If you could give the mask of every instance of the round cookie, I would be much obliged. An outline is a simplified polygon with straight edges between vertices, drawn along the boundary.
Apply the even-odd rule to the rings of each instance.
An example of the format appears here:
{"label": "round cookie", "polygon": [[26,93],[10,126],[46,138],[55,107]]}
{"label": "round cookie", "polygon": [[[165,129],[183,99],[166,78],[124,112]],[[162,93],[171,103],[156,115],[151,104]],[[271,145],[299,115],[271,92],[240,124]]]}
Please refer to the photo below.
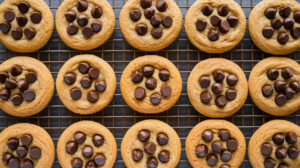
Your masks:
{"label": "round cookie", "polygon": [[212,58],[199,62],[193,69],[188,79],[187,86],[187,91],[189,99],[194,108],[200,113],[206,116],[214,118],[220,118],[229,116],[233,114],[237,111],[243,106],[245,101],[247,97],[248,89],[247,80],[243,71],[238,65],[231,61],[221,58]]}
{"label": "round cookie", "polygon": [[22,56],[18,56],[5,61],[1,64],[0,69],[0,108],[7,113],[11,115],[16,116],[24,117],[33,115],[38,113],[46,107],[52,98],[54,90],[54,81],[52,76],[48,68],[41,62],[33,58]]}
{"label": "round cookie", "polygon": [[153,55],[147,55],[137,58],[130,62],[123,72],[120,83],[120,87],[122,95],[126,103],[133,109],[139,112],[144,113],[157,113],[162,112],[169,109],[176,103],[180,96],[182,88],[182,80],[180,74],[178,70],[174,64],[167,59],[159,56]]}
{"label": "round cookie", "polygon": [[33,52],[43,47],[47,43],[51,36],[54,28],[54,21],[52,13],[50,9],[46,3],[42,0],[5,0],[0,6],[0,42],[5,45],[6,48],[15,52],[19,52],[26,53]]}
{"label": "round cookie", "polygon": [[284,116],[290,114],[294,112],[300,108],[300,93],[299,95],[300,87],[299,83],[300,79],[300,67],[298,63],[293,60],[288,58],[278,57],[270,57],[261,61],[255,65],[250,74],[248,83],[249,85],[249,92],[252,99],[255,104],[262,110],[270,114],[278,116]]}
{"label": "round cookie", "polygon": [[191,43],[199,49],[205,52],[210,53],[222,53],[230,50],[236,46],[240,42],[244,36],[246,28],[246,18],[244,13],[242,9],[239,4],[232,0],[198,0],[190,7],[185,17],[185,24],[184,22],[185,31]]}
{"label": "round cookie", "polygon": [[55,149],[54,144],[51,138],[47,132],[42,128],[38,126],[32,124],[24,123],[19,123],[21,124],[16,124],[9,127],[2,131],[0,135],[0,167],[2,168],[17,167],[22,166],[26,167],[26,166],[34,168],[51,168],[54,161],[55,153]]}
{"label": "round cookie", "polygon": [[240,166],[243,161],[246,151],[246,145],[245,138],[243,134],[238,127],[231,123],[227,121],[223,120],[205,120],[196,125],[190,132],[186,140],[186,154],[189,161],[193,167],[209,168],[213,167],[218,168],[236,168]]}
{"label": "round cookie", "polygon": [[120,23],[120,28],[127,42],[134,47],[140,50],[147,51],[157,51],[165,48],[171,44],[175,40],[179,34],[182,26],[182,15],[180,10],[177,4],[172,0],[129,0],[123,7],[120,16],[119,25]]}
{"label": "round cookie", "polygon": [[300,158],[299,154],[300,144],[300,127],[290,122],[283,120],[273,120],[268,122],[263,125],[257,130],[255,132],[249,141],[248,150],[249,159],[253,167],[254,168],[270,167],[271,168],[296,168],[300,167]]}
{"label": "round cookie", "polygon": [[57,146],[57,153],[60,165],[64,168],[79,167],[87,167],[88,165],[92,167],[111,168],[114,164],[116,159],[117,153],[117,145],[114,137],[110,131],[107,128],[100,124],[92,121],[80,121],[68,127],[63,133],[60,137]]}
{"label": "round cookie", "polygon": [[113,32],[115,27],[115,17],[114,12],[112,8],[109,3],[105,0],[65,0],[58,9],[56,13],[56,28],[59,35],[62,40],[70,47],[79,50],[90,50],[98,47],[105,43],[109,39]]}
{"label": "round cookie", "polygon": [[249,21],[248,25],[251,38],[255,45],[265,52],[276,55],[285,55],[293,52],[299,49],[300,45],[300,4],[293,0],[279,0],[281,1],[273,0],[264,0],[255,6],[252,10],[249,17]]}
{"label": "round cookie", "polygon": [[66,62],[60,70],[57,77],[56,84],[57,92],[60,99],[67,108],[72,111],[76,113],[85,114],[91,114],[100,111],[110,103],[114,95],[116,87],[116,77],[114,72],[111,66],[106,62],[102,59],[96,56],[92,55],[80,55],[73,57]]}
{"label": "round cookie", "polygon": [[126,133],[123,139],[121,146],[121,154],[125,165],[129,168],[141,168],[152,167],[163,168],[161,167],[175,168],[179,162],[181,154],[181,143],[178,135],[172,127],[165,123],[161,121],[157,120],[144,120],[132,126]]}

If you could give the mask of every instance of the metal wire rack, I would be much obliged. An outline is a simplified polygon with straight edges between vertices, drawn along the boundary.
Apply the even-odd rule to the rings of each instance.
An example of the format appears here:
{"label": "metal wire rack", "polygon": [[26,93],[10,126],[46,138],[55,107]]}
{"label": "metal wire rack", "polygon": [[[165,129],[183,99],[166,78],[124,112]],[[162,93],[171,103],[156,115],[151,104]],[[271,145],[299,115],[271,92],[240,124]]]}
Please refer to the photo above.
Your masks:
{"label": "metal wire rack", "polygon": [[[200,114],[193,108],[188,99],[186,86],[188,76],[195,65],[200,61],[208,58],[219,57],[230,59],[240,66],[244,71],[248,79],[253,66],[259,61],[269,56],[268,54],[264,53],[255,46],[251,40],[248,29],[242,41],[232,51],[221,54],[208,54],[200,51],[190,43],[184,31],[183,25],[178,38],[169,46],[163,50],[156,52],[145,52],[132,48],[124,38],[120,30],[119,23],[119,15],[123,5],[125,4],[127,0],[108,0],[114,10],[116,17],[116,26],[113,34],[109,40],[103,45],[91,51],[82,52],[69,48],[59,37],[55,28],[49,43],[37,52],[27,54],[17,53],[9,51],[0,43],[0,63],[12,57],[26,55],[36,58],[43,62],[50,70],[55,80],[60,68],[67,60],[73,56],[86,53],[93,54],[102,58],[108,62],[113,68],[117,77],[117,87],[115,95],[110,104],[104,109],[92,115],[85,116],[76,114],[68,110],[60,101],[56,91],[49,105],[43,111],[36,115],[30,117],[22,118],[11,116],[0,110],[0,131],[11,125],[17,123],[26,122],[36,124],[46,129],[51,136],[56,147],[60,134],[70,125],[81,120],[91,120],[99,122],[111,130],[116,139],[118,147],[118,155],[114,167],[119,168],[126,167],[123,162],[120,151],[120,147],[123,136],[130,127],[137,122],[146,119],[156,119],[161,120],[169,124],[176,130],[180,137],[182,145],[182,154],[178,168],[188,168],[192,167],[188,161],[185,152],[185,140],[190,130],[198,123],[209,118]],[[177,103],[170,109],[162,113],[150,115],[144,114],[134,111],[126,105],[121,95],[120,88],[120,77],[127,64],[136,57],[145,55],[148,54],[155,54],[166,57],[174,63],[180,71],[183,82],[183,88],[182,93]],[[273,119],[284,119],[300,125],[300,110],[290,115],[283,117],[275,117],[263,112],[254,105],[249,95],[245,104],[237,113],[232,116],[225,119],[235,124],[244,133],[247,145],[252,135],[256,129],[266,122]],[[247,20],[252,8],[262,0],[236,0],[244,10]],[[189,7],[197,0],[175,0],[184,17]],[[51,9],[54,17],[59,6],[63,0],[45,0]],[[300,62],[300,51],[285,56]],[[252,168],[247,153],[241,168]],[[57,156],[52,168],[60,168]],[[1,3],[5,0],[0,0]]]}

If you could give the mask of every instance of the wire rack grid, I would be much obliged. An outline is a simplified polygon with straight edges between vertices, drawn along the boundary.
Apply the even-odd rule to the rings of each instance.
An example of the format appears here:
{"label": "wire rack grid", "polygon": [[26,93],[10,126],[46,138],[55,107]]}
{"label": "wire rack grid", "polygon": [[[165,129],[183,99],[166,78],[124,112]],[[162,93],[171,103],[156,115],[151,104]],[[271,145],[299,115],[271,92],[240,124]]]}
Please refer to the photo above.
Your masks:
{"label": "wire rack grid", "polygon": [[[244,71],[248,79],[253,66],[259,61],[269,56],[268,54],[264,53],[255,46],[251,40],[248,29],[242,41],[231,51],[221,54],[208,54],[200,51],[190,43],[184,31],[183,25],[180,33],[177,39],[168,47],[158,52],[145,52],[132,48],[124,38],[120,30],[119,23],[119,14],[126,0],[108,0],[114,10],[116,17],[116,26],[113,34],[109,40],[103,45],[91,51],[79,51],[69,48],[59,37],[55,28],[49,42],[37,52],[27,54],[17,53],[9,51],[0,42],[0,64],[11,57],[26,55],[36,58],[44,63],[50,70],[55,80],[61,67],[67,60],[73,56],[81,54],[93,54],[102,58],[108,62],[113,68],[116,74],[117,80],[117,87],[115,95],[110,104],[102,110],[92,115],[85,116],[76,114],[68,110],[60,101],[56,91],[49,105],[43,111],[36,115],[24,118],[20,118],[11,116],[0,110],[0,131],[13,124],[24,122],[32,123],[43,127],[51,136],[56,147],[60,135],[71,124],[81,120],[92,120],[100,123],[110,129],[116,139],[118,148],[118,155],[115,163],[114,168],[121,168],[126,167],[123,162],[120,152],[120,145],[123,137],[127,130],[134,124],[145,119],[156,119],[161,120],[169,124],[176,130],[180,137],[182,145],[182,154],[178,168],[191,168],[185,153],[185,140],[190,130],[198,123],[209,118],[200,114],[193,108],[188,99],[186,86],[188,76],[195,65],[200,61],[208,58],[219,57],[230,59],[240,66]],[[120,77],[127,64],[135,58],[148,54],[154,54],[166,57],[174,63],[180,71],[183,82],[183,88],[182,93],[177,103],[170,109],[162,113],[150,115],[137,112],[127,106],[122,97],[120,90]],[[224,119],[235,124],[244,133],[247,145],[252,135],[256,129],[266,122],[273,119],[284,119],[300,125],[300,111],[284,117],[276,117],[268,115],[254,105],[249,95],[248,96],[245,105],[237,112],[232,116]],[[240,5],[245,13],[247,21],[252,8],[262,0],[235,0]],[[184,17],[188,9],[196,0],[175,0],[179,7]],[[45,0],[52,12],[54,17],[59,6],[64,0]],[[247,153],[244,160],[240,168],[252,168]],[[300,62],[300,51],[285,56]],[[60,168],[57,156],[52,168]],[[5,0],[0,0],[1,3]]]}

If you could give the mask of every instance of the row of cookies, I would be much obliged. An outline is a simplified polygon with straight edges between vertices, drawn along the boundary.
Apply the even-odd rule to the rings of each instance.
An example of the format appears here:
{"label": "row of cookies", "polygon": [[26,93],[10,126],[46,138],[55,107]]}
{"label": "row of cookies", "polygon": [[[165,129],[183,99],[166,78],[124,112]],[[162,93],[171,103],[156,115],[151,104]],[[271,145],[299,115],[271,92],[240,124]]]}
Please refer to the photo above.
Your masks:
{"label": "row of cookies", "polygon": [[[190,164],[194,167],[209,168],[213,167],[218,168],[235,168],[240,166],[244,159],[246,151],[246,146],[245,137],[238,127],[228,121],[222,120],[205,120],[196,125],[190,132],[185,142],[185,151]],[[121,154],[125,165],[130,168],[154,168],[161,167],[175,168],[180,161],[181,153],[181,142],[179,137],[175,130],[167,124],[158,120],[144,120],[133,125],[126,133],[121,144]],[[91,121],[80,121],[68,127],[62,134],[59,139],[57,146],[57,154],[61,168],[93,168],[97,167],[110,168],[114,165],[117,155],[117,146],[116,141],[112,133],[105,127],[98,123]],[[250,140],[248,147],[249,160],[254,168],[298,168],[300,165],[299,153],[300,143],[300,127],[290,122],[283,120],[273,120],[261,126],[253,135]],[[48,133],[40,127],[32,124],[22,123],[7,127],[0,135],[0,161],[0,166],[4,168],[8,167],[11,168],[51,168],[54,161],[55,151],[53,142]]]}
{"label": "row of cookies", "polygon": [[[184,29],[187,35],[192,44],[201,50],[210,53],[222,53],[233,49],[242,39],[246,30],[246,18],[242,9],[237,3],[232,0],[197,0],[189,9],[185,17]],[[125,38],[129,44],[138,49],[146,51],[157,51],[165,48],[173,42],[178,36],[182,27],[182,15],[180,9],[174,1],[170,0],[129,0],[124,6],[120,14],[119,22],[120,28]],[[106,0],[65,0],[60,6],[56,13],[56,29],[63,42],[72,48],[80,50],[90,50],[98,47],[105,43],[113,33],[115,25],[115,17],[113,9]],[[14,0],[16,1],[5,0],[0,6],[0,41],[9,49],[16,52],[32,52],[38,50],[46,44],[52,34],[54,26],[54,20],[51,12],[46,3],[42,0]],[[300,4],[293,0],[280,1],[276,0],[263,1],[254,7],[249,17],[249,29],[252,40],[263,51],[276,55],[284,55],[296,51],[300,46]]]}

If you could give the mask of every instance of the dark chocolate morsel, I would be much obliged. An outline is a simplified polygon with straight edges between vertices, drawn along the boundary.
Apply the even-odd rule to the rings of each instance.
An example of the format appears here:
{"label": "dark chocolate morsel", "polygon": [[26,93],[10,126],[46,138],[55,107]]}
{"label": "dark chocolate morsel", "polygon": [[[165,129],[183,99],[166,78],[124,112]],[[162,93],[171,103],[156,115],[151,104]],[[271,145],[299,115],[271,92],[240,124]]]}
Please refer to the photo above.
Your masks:
{"label": "dark chocolate morsel", "polygon": [[23,100],[23,97],[21,95],[17,94],[13,95],[10,97],[10,99],[14,105],[18,105],[22,104]]}
{"label": "dark chocolate morsel", "polygon": [[87,10],[88,6],[88,2],[84,1],[85,0],[80,0],[79,2],[78,0],[77,9],[78,11],[82,12]]}
{"label": "dark chocolate morsel", "polygon": [[19,26],[22,27],[26,25],[28,21],[28,18],[24,15],[19,15],[21,16],[17,16],[16,19]]}
{"label": "dark chocolate morsel", "polygon": [[18,158],[12,158],[9,160],[9,164],[8,164],[10,168],[19,168],[20,164],[20,162]]}
{"label": "dark chocolate morsel", "polygon": [[161,87],[161,94],[166,97],[171,95],[172,91],[171,87],[167,85],[165,85]]}
{"label": "dark chocolate morsel", "polygon": [[210,84],[211,82],[209,76],[203,76],[199,79],[199,83],[202,88],[207,88]]}
{"label": "dark chocolate morsel", "polygon": [[151,35],[156,39],[160,38],[162,35],[162,28],[158,27],[154,27],[151,31]]}
{"label": "dark chocolate morsel", "polygon": [[200,145],[196,147],[196,151],[195,151],[198,157],[205,157],[207,155],[208,151],[208,150],[207,146],[202,144],[203,145]]}
{"label": "dark chocolate morsel", "polygon": [[158,27],[162,22],[162,17],[160,15],[156,14],[155,14],[151,17],[150,22],[153,27]]}
{"label": "dark chocolate morsel", "polygon": [[1,89],[0,92],[0,98],[3,100],[7,100],[10,96],[10,91],[6,89]]}
{"label": "dark chocolate morsel", "polygon": [[220,26],[219,24],[219,28],[220,32],[225,33],[229,31],[230,27],[230,25],[228,21],[221,21]]}
{"label": "dark chocolate morsel", "polygon": [[213,73],[213,77],[215,81],[220,82],[224,79],[225,75],[223,71],[219,70],[215,70]]}
{"label": "dark chocolate morsel", "polygon": [[132,81],[135,83],[140,83],[143,79],[143,73],[142,73],[138,71],[134,71],[131,76]]}
{"label": "dark chocolate morsel", "polygon": [[300,83],[297,81],[292,81],[289,85],[291,88],[297,92],[300,92]]}
{"label": "dark chocolate morsel", "polygon": [[86,135],[84,133],[80,132],[79,132],[74,135],[74,139],[77,144],[82,144],[86,139]]}
{"label": "dark chocolate morsel", "polygon": [[94,33],[95,32],[100,32],[102,28],[102,23],[98,21],[93,21],[95,22],[91,23],[91,27]]}
{"label": "dark chocolate morsel", "polygon": [[80,89],[75,87],[76,88],[72,88],[70,92],[70,95],[73,100],[77,100],[81,98],[82,94],[81,90]]}
{"label": "dark chocolate morsel", "polygon": [[293,132],[289,132],[288,134],[287,132],[285,139],[287,142],[287,143],[292,144],[296,143],[297,141],[297,135]]}
{"label": "dark chocolate morsel", "polygon": [[14,30],[13,28],[11,34],[14,39],[17,40],[21,39],[23,35],[23,31],[22,30],[18,28],[14,28]]}
{"label": "dark chocolate morsel", "polygon": [[138,139],[143,142],[147,142],[150,138],[150,132],[146,130],[143,130],[139,132],[138,135]]}
{"label": "dark chocolate morsel", "polygon": [[37,12],[33,12],[30,16],[32,22],[37,24],[38,22],[39,24],[42,19],[42,17],[41,13]]}
{"label": "dark chocolate morsel", "polygon": [[200,96],[201,102],[207,104],[211,101],[212,97],[209,92],[203,92]]}
{"label": "dark chocolate morsel", "polygon": [[291,30],[291,34],[293,38],[299,38],[300,36],[300,27],[295,27]]}
{"label": "dark chocolate morsel", "polygon": [[28,90],[24,91],[24,97],[27,101],[31,101],[35,99],[35,95],[36,96],[34,91],[32,90]]}
{"label": "dark chocolate morsel", "polygon": [[10,77],[9,76],[7,72],[0,72],[0,83],[5,83],[6,79]]}
{"label": "dark chocolate morsel", "polygon": [[158,134],[156,139],[159,145],[166,145],[168,143],[169,139],[167,135],[163,133],[159,133],[161,134]]}
{"label": "dark chocolate morsel", "polygon": [[95,89],[100,92],[101,92],[105,91],[106,87],[106,82],[102,80],[100,80],[96,82],[95,85]]}
{"label": "dark chocolate morsel", "polygon": [[288,98],[286,99],[291,99],[294,95],[296,93],[291,87],[287,87],[284,92],[284,95]]}
{"label": "dark chocolate morsel", "polygon": [[135,29],[135,31],[136,31],[138,35],[145,35],[147,32],[148,28],[146,24],[141,23],[137,25]]}
{"label": "dark chocolate morsel", "polygon": [[140,3],[141,7],[145,9],[151,7],[152,3],[152,0],[141,0]]}
{"label": "dark chocolate morsel", "polygon": [[165,27],[169,27],[172,26],[173,22],[173,21],[172,17],[168,16],[165,16],[162,21],[162,23]]}
{"label": "dark chocolate morsel", "polygon": [[94,67],[95,68],[90,68],[88,73],[91,78],[96,79],[99,77],[100,73],[99,69]]}
{"label": "dark chocolate morsel", "polygon": [[292,18],[288,17],[284,19],[283,24],[283,25],[285,29],[289,29],[293,28],[293,27],[295,23],[295,22]]}
{"label": "dark chocolate morsel", "polygon": [[138,10],[131,10],[130,12],[130,16],[131,20],[136,21],[140,20],[141,16],[141,12]]}
{"label": "dark chocolate morsel", "polygon": [[151,95],[150,98],[151,103],[155,105],[159,104],[161,101],[161,96],[157,93],[155,93]]}
{"label": "dark chocolate morsel", "polygon": [[285,33],[279,33],[277,39],[277,41],[281,44],[286,44],[289,40],[289,35]]}
{"label": "dark chocolate morsel", "polygon": [[145,82],[145,86],[150,90],[154,90],[156,88],[157,84],[157,83],[156,79],[151,77],[152,78],[148,78]]}
{"label": "dark chocolate morsel", "polygon": [[288,6],[283,6],[285,7],[281,7],[279,10],[280,17],[281,16],[285,18],[290,16],[289,15],[291,14],[291,8]]}
{"label": "dark chocolate morsel", "polygon": [[276,91],[279,92],[284,92],[285,88],[286,90],[286,85],[287,83],[285,81],[281,81],[279,80],[275,82],[274,86]]}
{"label": "dark chocolate morsel", "polygon": [[287,101],[287,97],[286,96],[282,94],[278,94],[275,98],[275,100],[276,104],[280,106],[284,105]]}
{"label": "dark chocolate morsel", "polygon": [[[96,168],[96,165],[94,161],[88,161],[86,164],[85,168]],[[80,166],[80,168],[81,168],[81,167]]]}
{"label": "dark chocolate morsel", "polygon": [[264,28],[262,32],[263,36],[267,38],[271,38],[273,36],[274,32],[274,28],[268,26]]}
{"label": "dark chocolate morsel", "polygon": [[273,69],[269,69],[267,72],[267,75],[270,80],[276,80],[277,79],[279,75],[279,71],[277,69],[271,68]]}
{"label": "dark chocolate morsel", "polygon": [[296,11],[298,12],[294,12],[293,19],[294,17],[295,22],[300,23],[300,11]]}
{"label": "dark chocolate morsel", "polygon": [[71,85],[75,83],[76,79],[76,75],[72,72],[65,74],[64,77],[64,82],[67,84]]}
{"label": "dark chocolate morsel", "polygon": [[299,154],[299,149],[298,151],[295,147],[291,146],[292,147],[289,147],[287,152],[289,157],[292,159],[293,159],[297,158]]}
{"label": "dark chocolate morsel", "polygon": [[137,88],[136,90],[135,88],[134,95],[137,100],[141,100],[145,98],[146,94],[145,90],[142,88]]}
{"label": "dark chocolate morsel", "polygon": [[11,159],[15,157],[11,154],[9,153],[7,153],[3,155],[2,160],[5,165],[8,165],[10,160]]}
{"label": "dark chocolate morsel", "polygon": [[90,68],[90,65],[86,62],[81,62],[80,64],[79,62],[78,68],[79,72],[83,74],[89,73],[88,72]]}
{"label": "dark chocolate morsel", "polygon": [[267,8],[264,13],[267,18],[270,19],[274,19],[276,15],[277,11],[277,9],[273,8]]}
{"label": "dark chocolate morsel", "polygon": [[279,159],[283,159],[287,157],[287,152],[285,148],[284,147],[280,147],[276,149],[275,154],[276,158]]}
{"label": "dark chocolate morsel", "polygon": [[74,158],[71,162],[71,164],[72,168],[82,168],[83,165],[83,161],[79,158]]}
{"label": "dark chocolate morsel", "polygon": [[274,134],[272,138],[273,142],[277,145],[282,145],[284,142],[284,135],[280,133],[276,133],[278,134]]}
{"label": "dark chocolate morsel", "polygon": [[29,39],[31,39],[36,36],[36,32],[35,29],[31,28],[26,28],[24,31],[24,35]]}
{"label": "dark chocolate morsel", "polygon": [[30,7],[30,6],[27,2],[23,1],[25,2],[21,2],[17,4],[17,6],[20,12],[23,13],[27,13]]}
{"label": "dark chocolate morsel", "polygon": [[136,149],[132,151],[132,158],[136,161],[140,161],[143,157],[143,151],[139,150],[140,149]]}
{"label": "dark chocolate morsel", "polygon": [[100,18],[101,17],[103,13],[102,9],[97,6],[95,6],[91,11],[91,15],[95,18]]}
{"label": "dark chocolate morsel", "polygon": [[17,82],[17,86],[20,91],[23,92],[28,89],[29,85],[26,81],[27,80],[22,80],[24,79],[20,80]]}
{"label": "dark chocolate morsel", "polygon": [[27,147],[25,146],[19,146],[16,151],[17,155],[21,158],[25,157],[27,155],[28,151]]}
{"label": "dark chocolate morsel", "polygon": [[202,139],[207,142],[211,142],[214,136],[212,131],[211,130],[207,130],[203,132],[202,135]]}
{"label": "dark chocolate morsel", "polygon": [[83,77],[80,82],[82,87],[85,88],[89,88],[91,86],[92,82],[90,78],[88,77]]}
{"label": "dark chocolate morsel", "polygon": [[11,29],[11,25],[9,23],[3,22],[1,23],[0,24],[0,30],[4,33],[8,33]]}
{"label": "dark chocolate morsel", "polygon": [[227,102],[226,97],[222,95],[220,96],[218,96],[215,100],[215,102],[217,106],[222,108],[226,106]]}
{"label": "dark chocolate morsel", "polygon": [[272,20],[271,21],[271,25],[274,29],[278,29],[282,27],[282,20],[281,22],[280,18],[276,18]]}
{"label": "dark chocolate morsel", "polygon": [[222,141],[226,141],[230,136],[230,132],[228,130],[224,129],[220,130],[218,134],[220,138]]}
{"label": "dark chocolate morsel", "polygon": [[159,78],[163,81],[168,81],[170,76],[170,74],[168,70],[162,69],[164,70],[160,70],[159,74]]}
{"label": "dark chocolate morsel", "polygon": [[87,26],[82,29],[82,33],[85,38],[91,38],[89,37],[93,36],[93,29],[91,27]]}
{"label": "dark chocolate morsel", "polygon": [[156,4],[156,7],[158,11],[162,12],[166,11],[166,10],[168,6],[166,2],[167,1],[162,0],[158,0]]}
{"label": "dark chocolate morsel", "polygon": [[37,74],[34,72],[27,72],[25,76],[25,79],[28,81],[26,82],[33,83],[37,80]]}
{"label": "dark chocolate morsel", "polygon": [[91,157],[93,154],[93,148],[90,146],[89,145],[85,145],[82,150],[82,155],[87,158]]}
{"label": "dark chocolate morsel", "polygon": [[15,138],[10,138],[12,139],[9,139],[6,143],[7,146],[12,150],[16,150],[19,145],[19,140]]}
{"label": "dark chocolate morsel", "polygon": [[31,135],[27,134],[23,134],[25,135],[22,135],[21,140],[22,144],[27,146],[31,144],[33,139]]}
{"label": "dark chocolate morsel", "polygon": [[87,98],[89,102],[96,102],[99,98],[99,94],[95,91],[92,91],[88,92]]}
{"label": "dark chocolate morsel", "polygon": [[15,80],[8,78],[7,77],[5,85],[6,89],[12,89],[16,87],[16,83],[17,83]]}
{"label": "dark chocolate morsel", "polygon": [[97,134],[93,136],[93,140],[92,140],[94,145],[98,147],[102,145],[104,143],[104,139],[103,136],[102,136],[98,134]]}
{"label": "dark chocolate morsel", "polygon": [[229,100],[235,100],[237,95],[237,92],[235,90],[229,89],[226,91],[226,98]]}
{"label": "dark chocolate morsel", "polygon": [[207,27],[207,21],[206,21],[202,19],[198,19],[195,25],[196,25],[197,30],[202,31]]}
{"label": "dark chocolate morsel", "polygon": [[144,66],[142,72],[143,70],[143,74],[147,77],[151,77],[152,76],[154,72],[154,68],[152,66],[148,65],[146,66]]}
{"label": "dark chocolate morsel", "polygon": [[71,23],[70,23],[67,28],[67,32],[69,35],[73,35],[77,33],[78,32],[78,28],[75,24]]}
{"label": "dark chocolate morsel", "polygon": [[224,147],[223,146],[222,142],[220,141],[216,141],[212,143],[212,149],[213,151],[218,153],[222,151]]}
{"label": "dark chocolate morsel", "polygon": [[278,164],[278,168],[289,168],[287,164],[283,163],[282,162],[279,166]]}
{"label": "dark chocolate morsel", "polygon": [[227,148],[232,151],[233,151],[237,150],[238,146],[238,143],[235,139],[231,139],[227,141]]}
{"label": "dark chocolate morsel", "polygon": [[281,76],[285,79],[289,79],[290,78],[294,75],[294,71],[290,68],[283,68],[281,72]]}
{"label": "dark chocolate morsel", "polygon": [[238,24],[239,20],[239,18],[233,15],[229,15],[231,16],[228,16],[227,21],[229,22],[230,26],[230,27],[234,27]]}
{"label": "dark chocolate morsel", "polygon": [[39,159],[41,157],[42,153],[41,149],[36,147],[32,148],[29,154],[30,158],[33,159]]}
{"label": "dark chocolate morsel", "polygon": [[226,79],[227,84],[230,86],[232,86],[236,85],[236,84],[238,80],[237,76],[233,74],[229,74]]}
{"label": "dark chocolate morsel", "polygon": [[15,18],[15,14],[12,10],[8,10],[4,12],[4,18],[8,21],[10,22],[14,20]]}
{"label": "dark chocolate morsel", "polygon": [[77,15],[75,11],[68,11],[64,13],[64,14],[66,18],[69,22],[73,22],[76,18]]}
{"label": "dark chocolate morsel", "polygon": [[94,159],[94,161],[96,164],[96,165],[100,166],[104,165],[106,161],[106,157],[102,154],[97,154]]}
{"label": "dark chocolate morsel", "polygon": [[217,26],[221,23],[222,19],[219,17],[215,15],[213,15],[210,19],[210,21],[213,26]]}
{"label": "dark chocolate morsel", "polygon": [[155,11],[154,9],[150,8],[146,8],[144,11],[144,16],[148,19],[149,19],[154,15]]}
{"label": "dark chocolate morsel", "polygon": [[218,157],[214,154],[209,154],[206,158],[206,160],[207,164],[211,166],[215,166],[218,162]]}
{"label": "dark chocolate morsel", "polygon": [[202,13],[206,16],[208,16],[212,14],[214,9],[213,8],[210,4],[205,4],[202,9]]}
{"label": "dark chocolate morsel", "polygon": [[170,153],[169,152],[164,150],[165,151],[161,151],[158,155],[159,160],[164,163],[168,162],[170,158]]}
{"label": "dark chocolate morsel", "polygon": [[150,168],[156,168],[158,166],[158,162],[156,158],[152,157],[150,157],[149,159],[148,157],[147,163],[147,167]]}
{"label": "dark chocolate morsel", "polygon": [[207,36],[210,41],[217,41],[219,38],[218,32],[216,30],[213,29],[209,30],[209,31]]}
{"label": "dark chocolate morsel", "polygon": [[268,97],[272,95],[273,93],[273,87],[270,85],[265,85],[264,87],[263,85],[262,92],[265,97]]}
{"label": "dark chocolate morsel", "polygon": [[229,10],[227,6],[228,5],[224,5],[220,6],[217,10],[218,14],[221,16],[227,16],[229,12]]}
{"label": "dark chocolate morsel", "polygon": [[156,150],[156,145],[154,144],[155,143],[149,142],[145,144],[144,149],[145,152],[150,155],[154,154]]}
{"label": "dark chocolate morsel", "polygon": [[231,152],[230,152],[227,150],[223,150],[222,152],[221,150],[221,154],[220,157],[222,161],[226,162],[230,160],[232,156]]}
{"label": "dark chocolate morsel", "polygon": [[223,85],[220,83],[214,83],[212,86],[212,92],[216,94],[219,94],[223,92]]}
{"label": "dark chocolate morsel", "polygon": [[225,165],[221,165],[220,168],[230,168],[230,166],[223,164]]}
{"label": "dark chocolate morsel", "polygon": [[273,146],[271,144],[267,143],[266,143],[262,145],[261,148],[261,153],[264,155],[270,155],[273,150]]}
{"label": "dark chocolate morsel", "polygon": [[274,160],[271,158],[266,158],[264,162],[264,167],[267,168],[274,168],[276,164],[275,160]]}

